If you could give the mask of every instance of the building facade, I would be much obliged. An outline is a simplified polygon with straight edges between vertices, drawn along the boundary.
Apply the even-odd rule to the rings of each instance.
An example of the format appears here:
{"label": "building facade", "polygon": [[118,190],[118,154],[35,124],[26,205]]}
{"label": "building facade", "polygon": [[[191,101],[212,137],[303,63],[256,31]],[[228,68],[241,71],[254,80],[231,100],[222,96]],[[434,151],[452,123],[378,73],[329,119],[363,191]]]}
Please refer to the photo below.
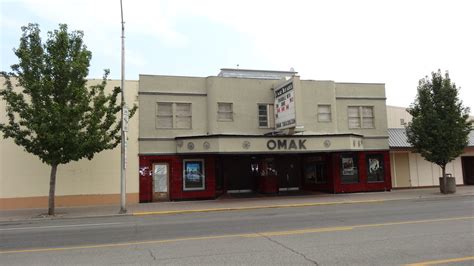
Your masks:
{"label": "building facade", "polygon": [[[387,115],[390,151],[391,168],[392,184],[394,188],[401,188],[424,187],[439,186],[439,177],[442,175],[441,168],[437,165],[427,161],[418,153],[414,152],[412,146],[407,142],[407,138],[405,132],[405,127],[412,119],[411,115],[407,112],[405,107],[387,106]],[[454,160],[447,164],[445,171],[455,177],[457,185],[474,185],[474,132],[471,131],[468,145],[462,154]],[[470,118],[474,122],[474,116]]]}
{"label": "building facade", "polygon": [[223,69],[218,76],[202,77],[180,77],[174,76],[140,75],[138,89],[139,107],[139,193],[140,203],[153,201],[214,198],[223,193],[249,192],[272,193],[296,190],[313,190],[334,193],[366,191],[382,191],[391,189],[390,164],[384,84],[370,83],[340,83],[332,81],[301,80],[294,71],[268,71],[233,69]]}
{"label": "building facade", "polygon": [[[219,75],[207,77],[189,77],[141,75],[138,81],[130,80],[125,83],[128,105],[138,104],[140,110],[129,122],[127,169],[127,204],[155,201],[216,198],[222,194],[254,191],[260,193],[279,193],[296,190],[308,190],[335,193],[391,190],[392,184],[388,139],[384,84],[370,83],[342,83],[331,81],[301,80],[295,71],[274,71],[223,69]],[[57,207],[109,204],[118,204],[120,200],[120,147],[97,154],[92,160],[85,159],[57,167],[56,203]],[[12,139],[0,139],[0,209],[47,208],[48,200],[50,167],[15,144]],[[107,87],[108,92],[121,84],[119,80],[109,80]],[[0,100],[0,110],[5,110],[7,104]],[[0,116],[1,123],[7,121],[5,116]],[[90,85],[102,80],[89,80]]]}
{"label": "building facade", "polygon": [[[120,145],[113,150],[109,150],[96,154],[92,160],[85,159],[58,166],[56,186],[56,207],[95,205],[120,204]],[[43,208],[48,207],[49,180],[51,167],[45,164],[37,157],[27,152],[21,147],[15,144],[11,138],[4,140],[0,133],[0,209]],[[138,115],[136,114],[130,121],[128,135],[128,160],[126,172],[127,176],[127,204],[138,203],[139,196],[138,171]],[[137,105],[138,80],[129,80],[125,82],[126,100],[129,106]],[[5,115],[6,103],[0,99],[0,122],[5,123],[8,119]],[[106,90],[111,93],[113,88],[120,85],[120,80],[108,80]],[[103,80],[89,80],[87,85],[95,85]],[[4,84],[3,76],[0,80],[0,84]]]}

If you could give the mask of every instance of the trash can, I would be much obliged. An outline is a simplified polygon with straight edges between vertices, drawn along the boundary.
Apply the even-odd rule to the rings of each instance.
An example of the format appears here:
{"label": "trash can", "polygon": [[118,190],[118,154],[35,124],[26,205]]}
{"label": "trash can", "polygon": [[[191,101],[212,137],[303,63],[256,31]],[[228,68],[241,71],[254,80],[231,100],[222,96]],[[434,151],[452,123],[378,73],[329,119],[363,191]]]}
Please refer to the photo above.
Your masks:
{"label": "trash can", "polygon": [[443,177],[439,177],[440,191],[444,194],[451,194],[456,192],[456,182],[455,177],[454,177],[450,174],[446,174],[447,181],[446,183],[446,187],[444,186]]}

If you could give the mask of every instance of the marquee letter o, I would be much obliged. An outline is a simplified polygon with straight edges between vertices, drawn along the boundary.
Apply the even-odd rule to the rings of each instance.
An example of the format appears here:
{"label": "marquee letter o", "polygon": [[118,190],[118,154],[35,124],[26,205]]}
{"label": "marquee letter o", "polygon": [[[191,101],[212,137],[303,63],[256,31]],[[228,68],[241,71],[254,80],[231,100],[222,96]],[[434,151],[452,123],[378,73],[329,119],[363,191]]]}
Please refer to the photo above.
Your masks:
{"label": "marquee letter o", "polygon": [[270,150],[274,150],[276,148],[277,144],[275,140],[269,140],[267,143],[267,148]]}

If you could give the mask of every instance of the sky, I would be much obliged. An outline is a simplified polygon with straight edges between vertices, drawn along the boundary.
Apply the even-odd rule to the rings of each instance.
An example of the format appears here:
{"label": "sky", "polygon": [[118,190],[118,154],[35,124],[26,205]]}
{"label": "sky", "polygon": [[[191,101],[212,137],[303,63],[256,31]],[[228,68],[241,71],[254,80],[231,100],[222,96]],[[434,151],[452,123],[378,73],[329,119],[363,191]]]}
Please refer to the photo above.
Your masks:
{"label": "sky", "polygon": [[[451,78],[460,89],[460,97],[466,107],[474,108],[474,1],[400,0],[396,1],[370,0],[347,1],[285,0],[193,1],[123,0],[125,28],[126,79],[138,80],[140,74],[191,76],[216,76],[222,68],[281,70],[295,69],[302,79],[323,80],[333,80],[337,82],[363,82],[386,83],[387,105],[408,107],[415,99],[418,81],[438,69],[449,72]],[[111,69],[110,78],[120,79],[121,34],[120,0],[0,0],[0,70],[6,71],[18,60],[12,50],[18,46],[22,26],[32,23],[39,23],[44,40],[47,32],[58,28],[58,23],[67,23],[70,30],[83,30],[85,35],[84,40],[92,55],[89,78],[101,78],[104,69]]]}

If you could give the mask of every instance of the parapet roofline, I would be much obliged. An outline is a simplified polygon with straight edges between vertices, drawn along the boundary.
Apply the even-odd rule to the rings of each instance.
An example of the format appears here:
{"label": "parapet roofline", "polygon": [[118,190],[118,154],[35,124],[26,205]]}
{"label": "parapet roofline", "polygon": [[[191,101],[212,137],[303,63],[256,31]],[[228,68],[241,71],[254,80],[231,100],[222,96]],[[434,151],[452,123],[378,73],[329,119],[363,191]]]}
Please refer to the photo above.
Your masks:
{"label": "parapet roofline", "polygon": [[355,85],[359,84],[374,85],[385,85],[385,83],[377,82],[339,82],[335,81],[335,84],[355,84]]}
{"label": "parapet roofline", "polygon": [[386,106],[388,107],[400,109],[407,109],[408,107],[399,106],[391,105],[387,104]]}
{"label": "parapet roofline", "polygon": [[250,69],[229,68],[228,68],[220,68],[221,72],[224,71],[229,71],[246,72],[264,72],[273,73],[288,74],[292,74],[294,75],[298,73],[299,72],[293,71],[288,71],[270,70]]}
{"label": "parapet roofline", "polygon": [[264,79],[273,79],[271,80],[288,79],[295,76],[298,73],[293,70],[295,69],[290,69],[290,71],[263,70],[253,69],[248,69],[226,68],[222,68],[218,75],[219,77],[234,78],[241,78]]}
{"label": "parapet roofline", "polygon": [[[246,69],[221,68],[221,72],[216,76],[212,75],[208,76],[199,76],[177,75],[155,74],[139,74],[139,81],[141,76],[158,77],[183,78],[205,79],[210,78],[229,78],[252,79],[258,79],[267,80],[271,79],[278,80],[284,77],[296,76],[298,72],[294,71],[288,71],[268,70]],[[351,84],[381,85],[385,85],[385,83],[381,83],[375,82],[376,83],[366,82],[340,82],[332,80],[303,79],[300,80],[303,82],[309,81],[324,82],[332,82],[337,85],[338,84]],[[265,76],[260,77],[256,76],[243,76],[247,73],[259,73],[276,74],[273,77]],[[222,71],[236,72],[240,72],[244,75],[224,75]],[[279,75],[281,77],[275,77]]]}
{"label": "parapet roofline", "polygon": [[[104,79],[100,78],[88,78],[85,80],[90,81],[101,81]],[[111,78],[107,78],[106,81],[121,81],[121,79]],[[123,81],[127,82],[132,81],[137,81],[137,82],[140,80],[136,79],[126,79]]]}
{"label": "parapet roofline", "polygon": [[214,138],[218,137],[223,138],[232,138],[236,137],[247,138],[297,138],[320,137],[351,137],[349,136],[358,137],[364,137],[364,135],[353,133],[329,133],[325,134],[319,134],[297,135],[268,135],[246,134],[219,134],[201,135],[179,136],[175,137],[176,140],[183,139],[209,138]]}

